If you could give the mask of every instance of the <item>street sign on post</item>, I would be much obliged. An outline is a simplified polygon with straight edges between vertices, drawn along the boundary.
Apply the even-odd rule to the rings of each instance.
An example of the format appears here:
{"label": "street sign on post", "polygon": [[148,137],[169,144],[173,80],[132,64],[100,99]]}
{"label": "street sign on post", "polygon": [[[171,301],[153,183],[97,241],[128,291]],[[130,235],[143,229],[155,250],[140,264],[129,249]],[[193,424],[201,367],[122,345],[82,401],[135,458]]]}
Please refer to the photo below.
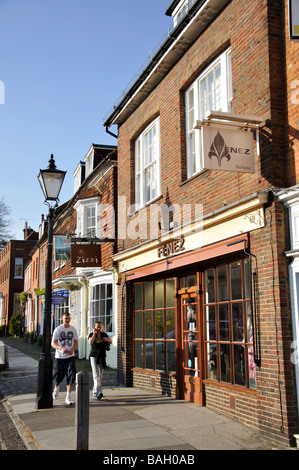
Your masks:
{"label": "street sign on post", "polygon": [[52,304],[55,305],[61,305],[65,303],[66,298],[70,297],[69,296],[69,291],[67,290],[63,290],[59,291],[56,291],[52,293]]}

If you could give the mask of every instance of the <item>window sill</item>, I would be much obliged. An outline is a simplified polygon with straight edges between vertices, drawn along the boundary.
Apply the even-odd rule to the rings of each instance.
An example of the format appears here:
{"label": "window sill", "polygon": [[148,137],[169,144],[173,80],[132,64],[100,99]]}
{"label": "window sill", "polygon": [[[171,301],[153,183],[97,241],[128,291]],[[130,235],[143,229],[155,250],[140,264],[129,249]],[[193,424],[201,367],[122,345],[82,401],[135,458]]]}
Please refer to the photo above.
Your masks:
{"label": "window sill", "polygon": [[183,186],[188,183],[192,181],[200,176],[206,175],[204,176],[209,176],[212,170],[206,169],[204,169],[184,180],[180,185],[180,187]]}
{"label": "window sill", "polygon": [[211,379],[204,379],[203,382],[205,384],[217,386],[240,392],[248,393],[253,395],[257,395],[257,390],[255,389],[250,389],[243,386],[240,386],[226,383]]}
{"label": "window sill", "polygon": [[133,373],[134,372],[138,372],[150,374],[161,375],[172,376],[176,376],[176,372],[167,372],[160,370],[162,371],[149,369],[138,368],[136,367],[131,369]]}
{"label": "window sill", "polygon": [[163,195],[161,194],[152,200],[148,202],[144,205],[133,211],[129,214],[128,215],[129,217],[133,216],[137,214],[145,208],[148,207],[152,204],[158,201],[158,200],[162,199]]}

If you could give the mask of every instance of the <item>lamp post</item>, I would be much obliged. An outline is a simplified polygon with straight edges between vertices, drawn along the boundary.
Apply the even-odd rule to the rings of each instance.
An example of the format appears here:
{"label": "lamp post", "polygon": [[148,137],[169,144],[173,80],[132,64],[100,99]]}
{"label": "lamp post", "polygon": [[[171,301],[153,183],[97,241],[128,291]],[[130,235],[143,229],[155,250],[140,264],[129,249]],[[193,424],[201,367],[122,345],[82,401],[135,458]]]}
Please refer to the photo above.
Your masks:
{"label": "lamp post", "polygon": [[44,315],[43,338],[42,350],[39,361],[38,372],[38,382],[36,404],[36,409],[45,409],[53,407],[52,389],[52,377],[53,363],[51,353],[51,315],[52,293],[52,265],[53,243],[53,218],[55,210],[58,204],[58,198],[60,191],[66,172],[62,171],[56,169],[54,158],[52,153],[49,163],[48,168],[39,172],[38,179],[45,197],[45,204],[49,205],[48,222],[48,236],[47,257],[45,283],[45,302]]}

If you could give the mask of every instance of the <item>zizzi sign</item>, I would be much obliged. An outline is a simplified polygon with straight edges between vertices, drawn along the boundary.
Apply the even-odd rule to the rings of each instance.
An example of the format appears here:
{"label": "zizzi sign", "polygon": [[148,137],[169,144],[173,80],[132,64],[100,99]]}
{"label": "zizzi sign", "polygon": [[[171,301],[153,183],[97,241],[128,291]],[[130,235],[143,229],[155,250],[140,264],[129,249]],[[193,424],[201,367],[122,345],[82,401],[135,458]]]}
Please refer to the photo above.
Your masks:
{"label": "zizzi sign", "polygon": [[250,130],[220,128],[212,126],[203,126],[201,135],[203,152],[204,168],[209,169],[215,169],[227,171],[254,173],[254,153],[253,134]]}
{"label": "zizzi sign", "polygon": [[181,239],[175,240],[162,245],[157,250],[159,258],[164,257],[178,253],[185,250],[185,240],[186,239],[182,238]]}
{"label": "zizzi sign", "polygon": [[79,244],[77,245],[71,245],[71,263],[72,267],[82,268],[91,267],[101,267],[101,250],[100,245],[87,245]]}

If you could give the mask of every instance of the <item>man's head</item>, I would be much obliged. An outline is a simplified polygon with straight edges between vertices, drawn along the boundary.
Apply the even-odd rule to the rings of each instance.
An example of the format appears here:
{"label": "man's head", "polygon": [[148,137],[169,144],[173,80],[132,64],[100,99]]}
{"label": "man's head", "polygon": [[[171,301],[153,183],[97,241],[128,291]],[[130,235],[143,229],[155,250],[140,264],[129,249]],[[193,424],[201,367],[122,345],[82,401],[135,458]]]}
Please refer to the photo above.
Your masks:
{"label": "man's head", "polygon": [[68,313],[64,313],[62,316],[62,318],[63,326],[67,328],[68,327],[70,326],[71,319],[71,315]]}

